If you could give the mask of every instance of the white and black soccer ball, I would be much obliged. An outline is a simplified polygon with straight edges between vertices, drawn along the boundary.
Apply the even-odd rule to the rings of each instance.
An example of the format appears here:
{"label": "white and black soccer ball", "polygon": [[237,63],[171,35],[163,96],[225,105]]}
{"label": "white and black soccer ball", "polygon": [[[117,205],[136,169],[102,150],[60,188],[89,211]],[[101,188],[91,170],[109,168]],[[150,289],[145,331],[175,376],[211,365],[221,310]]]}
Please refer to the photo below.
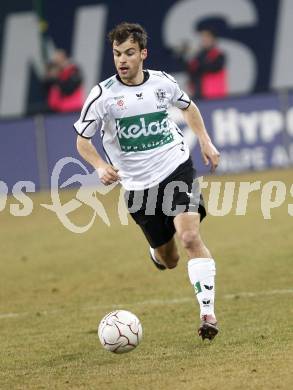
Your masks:
{"label": "white and black soccer ball", "polygon": [[140,322],[136,315],[128,311],[124,310],[117,310],[107,314],[101,321],[98,328],[98,335],[101,343],[104,348],[109,351],[119,354],[129,352],[136,348],[139,344],[142,338],[142,327]]}

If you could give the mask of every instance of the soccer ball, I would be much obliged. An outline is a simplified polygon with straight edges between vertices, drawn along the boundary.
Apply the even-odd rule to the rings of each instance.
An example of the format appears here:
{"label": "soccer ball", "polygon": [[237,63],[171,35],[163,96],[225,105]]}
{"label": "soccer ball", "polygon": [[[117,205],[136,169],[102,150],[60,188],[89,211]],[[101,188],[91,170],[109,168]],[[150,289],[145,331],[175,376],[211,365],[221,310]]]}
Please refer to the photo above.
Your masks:
{"label": "soccer ball", "polygon": [[128,311],[124,310],[117,310],[107,314],[101,321],[98,328],[98,335],[101,343],[103,347],[107,350],[118,354],[125,353],[131,351],[138,346],[142,338],[142,327],[140,322],[136,315]]}

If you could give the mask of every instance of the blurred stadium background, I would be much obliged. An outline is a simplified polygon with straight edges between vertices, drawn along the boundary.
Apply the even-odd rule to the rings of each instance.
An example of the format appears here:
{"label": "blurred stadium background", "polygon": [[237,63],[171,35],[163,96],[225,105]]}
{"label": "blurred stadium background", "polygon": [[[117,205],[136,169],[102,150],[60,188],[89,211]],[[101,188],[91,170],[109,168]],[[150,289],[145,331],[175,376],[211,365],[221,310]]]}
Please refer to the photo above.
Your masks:
{"label": "blurred stadium background", "polygon": [[[116,1],[74,0],[44,1],[1,1],[0,26],[0,195],[0,267],[1,389],[73,388],[96,389],[157,389],[159,385],[163,389],[202,389],[208,384],[210,389],[288,389],[292,384],[292,308],[289,303],[292,299],[292,217],[288,212],[293,174],[293,23],[293,0],[206,0]],[[221,260],[218,280],[219,290],[219,317],[223,328],[222,337],[210,346],[200,344],[194,337],[197,318],[191,302],[193,293],[189,288],[183,263],[175,273],[162,279],[145,259],[147,246],[131,222],[128,228],[122,227],[113,206],[117,200],[117,190],[104,199],[111,219],[111,230],[97,219],[91,230],[83,235],[77,235],[65,229],[58,220],[39,204],[50,202],[50,177],[56,163],[63,157],[79,158],[75,146],[76,138],[72,126],[79,113],[44,113],[38,108],[43,100],[42,81],[45,64],[53,47],[64,48],[83,71],[86,92],[93,86],[114,73],[111,48],[106,38],[107,31],[123,20],[141,23],[149,33],[149,56],[145,64],[148,69],[161,69],[175,76],[184,89],[187,85],[186,71],[175,50],[186,42],[195,49],[200,41],[195,27],[202,21],[215,25],[219,36],[219,44],[227,56],[229,95],[225,99],[197,101],[212,139],[222,153],[217,180],[223,183],[230,181],[283,181],[288,189],[284,205],[274,211],[272,220],[265,221],[260,210],[260,194],[253,194],[249,202],[247,215],[243,219],[230,214],[222,218],[210,217],[203,227],[203,233],[213,251]],[[104,313],[122,304],[122,308],[133,310],[141,319],[146,333],[144,342],[139,350],[121,359],[102,351],[95,337],[95,326]],[[34,202],[33,213],[23,218],[13,216],[11,206],[18,200],[7,195],[19,181],[32,181],[38,194],[30,195]],[[171,113],[184,131],[190,145],[192,156],[201,175],[209,175],[200,158],[199,149],[176,111]],[[75,164],[62,173],[61,182],[80,171]],[[89,218],[90,212],[79,209],[74,217],[81,224]],[[62,192],[64,202],[75,197],[75,189]],[[100,140],[96,137],[97,149],[102,152]],[[134,240],[138,247],[131,247]]]}
{"label": "blurred stadium background", "polygon": [[[151,69],[162,69],[174,75],[184,89],[187,79],[185,68],[173,51],[186,42],[192,47],[197,47],[200,42],[195,27],[204,20],[217,28],[220,44],[227,56],[229,98],[221,101],[197,102],[215,142],[222,151],[222,160],[219,173],[287,167],[292,165],[293,157],[292,141],[293,133],[293,94],[289,91],[293,86],[293,75],[292,71],[293,55],[291,40],[293,29],[290,18],[293,3],[289,0],[271,1],[269,7],[260,0],[182,1],[147,2],[142,11],[134,1],[115,2],[83,1],[73,0],[69,7],[62,1],[58,3],[38,0],[21,2],[12,0],[2,3],[0,19],[0,53],[1,57],[0,98],[1,163],[0,168],[1,179],[10,187],[18,180],[32,180],[38,188],[48,188],[50,174],[56,161],[62,156],[76,156],[74,135],[70,133],[77,114],[67,115],[26,115],[39,110],[40,102],[44,99],[41,81],[43,77],[45,63],[53,47],[64,48],[83,71],[86,92],[99,81],[108,77],[114,73],[111,49],[105,34],[120,20],[130,20],[142,23],[149,32],[149,57],[145,66]],[[200,159],[193,152],[198,168],[202,171]],[[12,159],[11,147],[15,152]]]}

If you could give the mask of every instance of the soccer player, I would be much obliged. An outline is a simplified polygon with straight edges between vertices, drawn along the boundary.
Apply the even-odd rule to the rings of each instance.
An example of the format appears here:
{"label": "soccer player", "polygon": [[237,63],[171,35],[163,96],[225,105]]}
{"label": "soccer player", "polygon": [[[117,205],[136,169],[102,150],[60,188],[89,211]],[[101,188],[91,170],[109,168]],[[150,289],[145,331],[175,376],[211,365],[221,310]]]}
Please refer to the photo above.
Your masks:
{"label": "soccer player", "polygon": [[[202,240],[199,231],[199,224],[206,214],[202,198],[193,182],[195,175],[188,148],[178,127],[168,116],[167,108],[175,106],[182,110],[185,121],[198,137],[204,162],[214,171],[219,162],[219,153],[212,143],[206,130],[200,113],[194,102],[182,91],[173,77],[162,71],[144,70],[143,63],[147,56],[147,33],[140,25],[125,22],[116,26],[109,34],[117,74],[100,83],[92,89],[84,105],[79,119],[74,125],[77,132],[77,148],[81,156],[96,169],[102,183],[107,186],[119,180],[126,191],[127,203],[130,213],[143,232],[150,245],[150,257],[157,268],[161,270],[176,268],[179,258],[174,236],[176,232],[188,256],[188,272],[191,283],[194,287],[200,307],[201,322],[198,332],[202,339],[213,339],[218,332],[217,322],[214,310],[215,284],[215,263],[210,252]],[[91,140],[97,130],[100,131],[107,162],[99,155]],[[136,200],[143,198],[141,203]]]}

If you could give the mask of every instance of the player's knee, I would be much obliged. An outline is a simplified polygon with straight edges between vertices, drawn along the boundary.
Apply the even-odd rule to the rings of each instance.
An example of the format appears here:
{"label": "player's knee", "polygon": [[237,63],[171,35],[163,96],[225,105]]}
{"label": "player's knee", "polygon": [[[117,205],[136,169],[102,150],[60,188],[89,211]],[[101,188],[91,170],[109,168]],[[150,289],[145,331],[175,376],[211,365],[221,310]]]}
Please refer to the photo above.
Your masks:
{"label": "player's knee", "polygon": [[200,245],[200,237],[198,233],[194,231],[190,230],[187,230],[183,232],[180,237],[182,244],[183,245],[185,249],[190,249],[196,247]]}

